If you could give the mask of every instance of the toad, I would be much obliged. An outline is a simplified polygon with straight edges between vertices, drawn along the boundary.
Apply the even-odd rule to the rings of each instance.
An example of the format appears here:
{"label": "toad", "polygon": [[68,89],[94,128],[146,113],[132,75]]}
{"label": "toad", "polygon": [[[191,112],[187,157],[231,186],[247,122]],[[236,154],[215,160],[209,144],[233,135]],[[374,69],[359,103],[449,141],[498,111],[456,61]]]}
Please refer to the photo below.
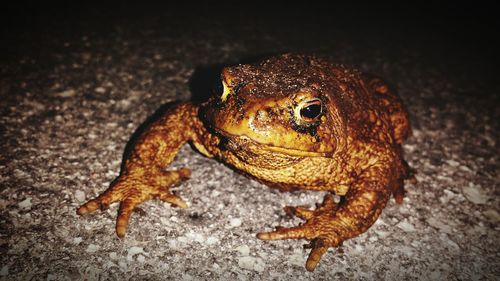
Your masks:
{"label": "toad", "polygon": [[378,218],[392,194],[398,204],[403,201],[404,180],[412,177],[409,167],[403,158],[402,143],[410,133],[408,114],[400,98],[393,89],[380,79],[332,62],[326,58],[294,54],[286,54],[265,59],[255,64],[238,65],[224,68],[214,95],[206,102],[198,105],[188,102],[179,103],[172,107],[142,133],[129,155],[125,157],[121,172],[105,192],[81,206],[76,213],[86,215],[116,202],[120,203],[116,224],[116,234],[124,238],[130,216],[137,205],[154,197],[182,208],[187,208],[186,202],[168,189],[190,176],[190,170],[183,168],[176,170],[166,170],[184,143],[189,142],[201,153],[208,157],[213,157],[260,181],[283,191],[302,190],[327,191],[324,201],[314,210],[301,206],[286,206],[285,211],[306,221],[299,226],[258,233],[257,237],[262,240],[305,239],[310,241],[310,250],[305,269],[313,271],[329,247],[338,247],[346,240],[365,232]]}

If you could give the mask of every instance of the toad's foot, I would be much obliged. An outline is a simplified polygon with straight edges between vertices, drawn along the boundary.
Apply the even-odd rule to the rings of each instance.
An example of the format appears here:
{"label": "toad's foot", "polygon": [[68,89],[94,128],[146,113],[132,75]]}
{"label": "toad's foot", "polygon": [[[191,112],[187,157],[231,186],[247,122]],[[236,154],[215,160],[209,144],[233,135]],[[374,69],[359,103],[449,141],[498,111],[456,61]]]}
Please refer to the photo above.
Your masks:
{"label": "toad's foot", "polygon": [[177,171],[160,171],[155,173],[147,172],[143,174],[133,173],[122,175],[114,181],[106,191],[96,198],[89,201],[81,206],[76,212],[80,215],[84,215],[93,212],[98,209],[105,209],[111,204],[115,202],[120,202],[116,224],[116,232],[119,237],[124,237],[130,216],[135,207],[141,203],[153,197],[185,209],[188,205],[179,197],[170,192],[169,187],[174,185],[189,177],[190,173],[189,169],[184,168]]}
{"label": "toad's foot", "polygon": [[303,207],[285,207],[286,212],[306,220],[305,224],[299,226],[287,228],[279,228],[275,231],[258,233],[257,238],[264,240],[302,239],[311,240],[311,245],[312,249],[306,263],[306,270],[313,271],[319,262],[323,254],[327,251],[329,247],[334,247],[338,246],[349,237],[342,235],[344,231],[343,223],[340,219],[336,217],[335,213],[338,209],[339,205],[335,203],[332,195],[326,195],[323,202],[322,206],[315,210],[309,210]]}

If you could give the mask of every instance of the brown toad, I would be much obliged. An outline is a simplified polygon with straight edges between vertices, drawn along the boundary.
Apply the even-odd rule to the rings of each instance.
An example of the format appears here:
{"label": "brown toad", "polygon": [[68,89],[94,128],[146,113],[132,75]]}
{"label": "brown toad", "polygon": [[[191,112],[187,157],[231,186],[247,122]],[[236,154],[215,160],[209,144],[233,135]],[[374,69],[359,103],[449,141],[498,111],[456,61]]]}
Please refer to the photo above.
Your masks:
{"label": "brown toad", "polygon": [[[410,177],[409,167],[403,159],[401,144],[410,132],[408,114],[397,94],[381,80],[333,63],[327,59],[310,56],[286,54],[264,60],[256,64],[223,68],[219,93],[200,105],[180,103],[170,109],[158,120],[149,126],[139,138],[129,156],[125,159],[120,175],[103,194],[80,207],[78,213],[84,215],[115,202],[120,202],[116,226],[117,236],[124,237],[131,212],[138,204],[155,197],[183,208],[188,206],[182,199],[169,191],[169,187],[189,177],[190,171],[184,168],[176,171],[165,171],[183,144],[190,141],[203,155],[215,158],[271,186],[286,190],[303,189],[329,191],[320,207],[313,211],[302,207],[285,207],[286,212],[307,220],[303,225],[259,233],[257,237],[264,240],[299,239],[311,240],[312,249],[305,267],[312,272],[328,248],[339,246],[343,241],[366,231],[376,220],[392,194],[398,203],[402,203],[404,179]],[[340,202],[336,203],[332,194],[342,196]]]}

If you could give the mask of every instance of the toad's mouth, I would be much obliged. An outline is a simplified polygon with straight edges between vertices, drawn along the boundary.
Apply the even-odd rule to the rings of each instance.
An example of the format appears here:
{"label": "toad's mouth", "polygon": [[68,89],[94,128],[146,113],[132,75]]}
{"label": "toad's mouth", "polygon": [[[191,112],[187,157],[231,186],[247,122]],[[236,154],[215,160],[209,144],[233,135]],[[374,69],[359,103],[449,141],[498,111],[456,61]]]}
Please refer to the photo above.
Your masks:
{"label": "toad's mouth", "polygon": [[279,154],[297,157],[326,157],[330,156],[331,152],[320,152],[303,150],[295,148],[286,147],[273,145],[272,143],[263,143],[253,139],[245,135],[236,135],[232,134],[220,129],[215,128],[216,133],[224,140],[220,143],[227,149],[231,151],[236,153],[244,151],[248,153],[256,154],[267,154],[271,153],[274,155]]}

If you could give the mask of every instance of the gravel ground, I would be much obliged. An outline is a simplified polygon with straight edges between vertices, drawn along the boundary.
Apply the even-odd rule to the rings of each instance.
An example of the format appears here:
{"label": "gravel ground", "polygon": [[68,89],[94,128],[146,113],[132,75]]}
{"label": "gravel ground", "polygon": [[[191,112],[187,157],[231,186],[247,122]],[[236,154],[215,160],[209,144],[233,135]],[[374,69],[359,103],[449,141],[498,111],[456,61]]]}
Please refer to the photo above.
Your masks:
{"label": "gravel ground", "polygon": [[[242,7],[233,10],[194,6],[175,10],[165,7],[109,7],[96,11],[86,7],[35,10],[13,9],[2,21],[2,45],[0,72],[0,280],[139,280],[333,280],[500,280],[499,119],[499,89],[494,66],[498,61],[491,41],[495,28],[481,11],[472,12],[483,20],[467,17],[471,12],[413,15],[402,8],[396,13],[342,7],[329,13],[322,9],[268,10],[264,12]],[[79,205],[101,193],[118,174],[123,151],[133,132],[164,103],[203,96],[205,83],[219,66],[280,52],[304,52],[330,56],[343,63],[384,77],[396,87],[409,108],[414,134],[404,146],[407,160],[417,171],[418,184],[407,184],[407,195],[402,206],[391,200],[378,221],[365,233],[328,252],[314,273],[306,272],[304,265],[308,250],[303,248],[305,241],[263,242],[254,237],[257,232],[275,227],[297,225],[301,220],[287,217],[282,209],[286,205],[313,205],[322,200],[323,194],[312,192],[280,193],[241,175],[214,160],[204,158],[185,145],[172,166],[192,168],[192,178],[174,189],[190,206],[182,210],[154,200],[142,204],[133,215],[125,239],[118,239],[113,231],[117,205],[91,216],[79,217],[75,211]]]}

